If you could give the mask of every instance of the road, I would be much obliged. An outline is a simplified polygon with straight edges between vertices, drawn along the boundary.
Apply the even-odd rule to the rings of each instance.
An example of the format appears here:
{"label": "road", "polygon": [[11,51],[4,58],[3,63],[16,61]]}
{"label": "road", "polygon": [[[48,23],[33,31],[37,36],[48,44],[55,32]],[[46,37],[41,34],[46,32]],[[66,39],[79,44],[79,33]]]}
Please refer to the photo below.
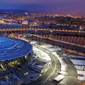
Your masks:
{"label": "road", "polygon": [[68,57],[69,56],[63,56],[63,60],[67,65],[66,71],[68,72],[68,76],[65,77],[62,81],[58,83],[54,83],[53,81],[54,75],[55,77],[60,69],[59,65],[60,67],[60,65],[58,60],[56,56],[52,55],[53,54],[49,51],[48,51],[45,49],[38,47],[40,49],[46,52],[50,55],[52,61],[52,65],[51,66],[45,74],[36,81],[36,84],[34,83],[33,85],[78,85],[77,80],[77,72],[73,64]]}
{"label": "road", "polygon": [[44,51],[48,54],[49,54],[52,62],[50,67],[47,72],[45,72],[41,77],[40,76],[38,80],[29,84],[30,85],[46,85],[46,81],[47,83],[48,81],[53,79],[55,75],[56,76],[57,75],[60,69],[60,64],[57,58],[56,56],[55,58],[55,56],[50,53],[52,52],[47,51],[44,49],[38,46],[36,47],[39,48],[39,49]]}
{"label": "road", "polygon": [[66,71],[68,72],[68,76],[67,76],[63,79],[64,80],[59,83],[62,85],[64,84],[65,85],[78,85],[77,81],[79,80],[77,80],[78,74],[77,76],[77,71],[74,65],[70,60],[67,55],[67,58],[65,55],[63,58],[64,61],[67,65]]}
{"label": "road", "polygon": [[77,80],[77,72],[73,64],[70,60],[69,58],[68,60],[68,56],[63,57],[63,61],[69,66],[65,69],[68,69],[66,71],[68,72],[68,76],[65,77],[61,82],[57,83],[57,84],[53,82],[53,78],[56,77],[61,68],[60,66],[60,62],[59,62],[58,58],[49,51],[44,48],[40,47],[39,45],[35,45],[37,48],[45,52],[49,55],[50,55],[50,56],[52,63],[50,67],[47,72],[46,72],[35,81],[27,85],[78,85]]}
{"label": "road", "polygon": [[[44,85],[79,85],[78,82],[77,77],[78,79],[77,72],[77,71],[74,65],[70,60],[68,57],[69,56],[63,56],[62,59],[66,64],[67,65],[66,70],[66,71],[68,74],[69,75],[65,77],[61,82],[57,83],[52,82],[52,80],[47,81]],[[61,68],[62,68],[62,67],[61,66]]]}

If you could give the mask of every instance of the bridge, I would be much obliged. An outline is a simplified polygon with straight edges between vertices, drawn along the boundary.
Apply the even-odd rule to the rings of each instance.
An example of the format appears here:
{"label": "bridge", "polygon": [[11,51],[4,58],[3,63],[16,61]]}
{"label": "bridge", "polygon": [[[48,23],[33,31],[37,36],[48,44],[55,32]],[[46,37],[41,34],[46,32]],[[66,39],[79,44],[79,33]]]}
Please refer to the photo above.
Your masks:
{"label": "bridge", "polygon": [[81,30],[63,30],[55,28],[51,29],[47,28],[2,28],[4,29],[0,29],[0,33],[8,33],[6,34],[13,33],[18,33],[23,34],[24,33],[28,34],[28,33],[32,35],[26,37],[30,39],[32,40],[35,40],[48,43],[54,45],[55,46],[56,45],[61,47],[67,51],[73,53],[74,53],[85,56],[85,31]]}

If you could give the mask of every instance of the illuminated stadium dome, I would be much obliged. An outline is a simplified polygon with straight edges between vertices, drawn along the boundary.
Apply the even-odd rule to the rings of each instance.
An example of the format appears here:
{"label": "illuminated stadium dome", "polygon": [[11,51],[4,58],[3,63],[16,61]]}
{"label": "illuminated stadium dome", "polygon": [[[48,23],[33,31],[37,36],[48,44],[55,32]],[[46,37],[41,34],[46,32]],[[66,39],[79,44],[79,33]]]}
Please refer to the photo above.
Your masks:
{"label": "illuminated stadium dome", "polygon": [[3,74],[9,71],[10,69],[14,69],[16,67],[20,66],[26,62],[27,60],[27,63],[30,57],[31,57],[32,49],[32,45],[30,43],[23,40],[18,39],[14,38],[2,37],[0,37],[0,76],[1,76],[5,75]]}

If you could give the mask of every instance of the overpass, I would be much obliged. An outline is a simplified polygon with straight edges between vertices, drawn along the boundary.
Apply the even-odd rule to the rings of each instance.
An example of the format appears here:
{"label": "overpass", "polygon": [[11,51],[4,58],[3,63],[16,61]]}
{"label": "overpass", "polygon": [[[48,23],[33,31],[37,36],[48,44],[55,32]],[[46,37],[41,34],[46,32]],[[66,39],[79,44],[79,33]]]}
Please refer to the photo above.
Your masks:
{"label": "overpass", "polygon": [[2,28],[4,29],[0,29],[0,33],[8,33],[6,34],[12,33],[16,33],[14,34],[18,33],[23,34],[23,33],[30,34],[32,35],[26,37],[30,38],[28,39],[35,40],[48,43],[50,44],[57,45],[65,49],[66,51],[74,53],[85,56],[85,31],[79,30],[64,30],[53,28],[54,29],[44,28]]}
{"label": "overpass", "polygon": [[29,36],[28,39],[34,40],[38,41],[43,42],[54,45],[54,46],[58,46],[62,48],[66,51],[72,53],[78,54],[84,56],[85,56],[85,46],[83,45],[73,43],[59,40],[48,37],[42,37],[38,35],[31,35],[33,36]]}
{"label": "overpass", "polygon": [[62,35],[72,35],[81,36],[85,36],[85,31],[81,30],[63,30],[55,28],[56,29],[52,28],[54,29],[44,28],[0,28],[0,33],[9,32],[7,33],[12,32],[31,32],[33,34],[37,33],[37,34],[41,33],[46,34],[44,33],[48,34],[47,33],[55,35],[57,34]]}

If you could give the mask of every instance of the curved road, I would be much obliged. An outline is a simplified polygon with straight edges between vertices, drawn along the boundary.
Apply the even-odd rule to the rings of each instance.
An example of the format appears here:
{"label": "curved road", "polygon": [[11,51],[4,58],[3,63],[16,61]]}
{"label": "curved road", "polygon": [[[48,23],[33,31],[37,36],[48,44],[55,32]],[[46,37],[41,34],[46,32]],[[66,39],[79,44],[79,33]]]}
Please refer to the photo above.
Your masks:
{"label": "curved road", "polygon": [[50,68],[40,77],[38,77],[40,78],[36,80],[38,81],[35,81],[29,84],[30,85],[44,85],[47,81],[51,79],[58,74],[58,73],[60,69],[60,63],[57,58],[56,56],[55,58],[55,56],[51,54],[52,53],[38,46],[36,46],[36,47],[45,52],[50,56],[52,62]]}
{"label": "curved road", "polygon": [[68,65],[67,70],[68,74],[67,78],[66,76],[65,79],[59,83],[55,84],[57,83],[52,82],[54,77],[56,77],[58,74],[60,70],[61,66],[59,61],[58,58],[49,51],[44,48],[41,47],[37,45],[33,45],[35,46],[39,49],[47,53],[50,57],[52,62],[50,67],[47,72],[46,72],[35,81],[27,85],[79,85],[75,82],[77,82],[77,72],[73,64],[68,58],[67,56],[63,57],[63,61]]}

